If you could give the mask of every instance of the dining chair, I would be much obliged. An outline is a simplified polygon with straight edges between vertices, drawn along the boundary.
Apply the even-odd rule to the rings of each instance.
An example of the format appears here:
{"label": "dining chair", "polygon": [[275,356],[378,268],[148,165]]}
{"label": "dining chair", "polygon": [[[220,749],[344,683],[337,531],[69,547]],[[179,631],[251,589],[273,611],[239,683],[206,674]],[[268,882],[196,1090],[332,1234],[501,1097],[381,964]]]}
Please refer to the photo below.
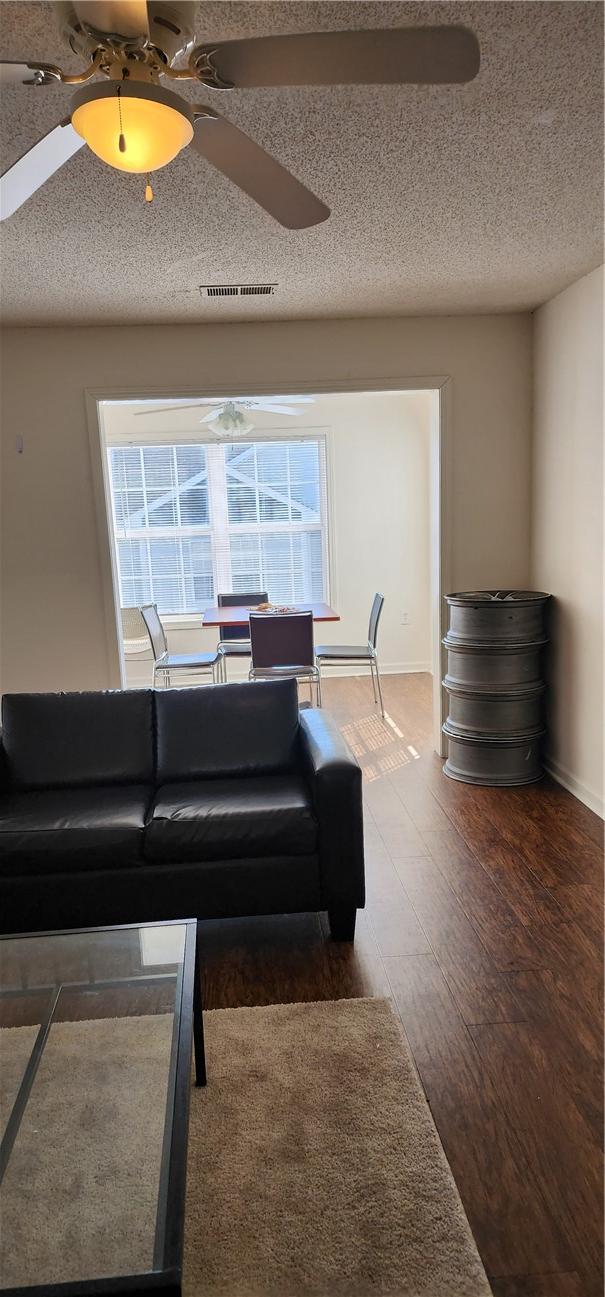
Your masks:
{"label": "dining chair", "polygon": [[378,592],[374,598],[370,614],[367,645],[358,646],[344,645],[321,645],[316,647],[315,654],[320,680],[322,666],[326,664],[344,665],[359,662],[366,662],[370,667],[375,702],[380,701],[381,717],[385,717],[377,654],[377,636],[378,626],[384,602],[384,596]]}
{"label": "dining chair", "polygon": [[251,680],[269,679],[279,677],[292,678],[309,682],[312,701],[312,685],[316,686],[317,705],[321,708],[321,682],[319,670],[315,660],[313,640],[313,615],[311,611],[281,614],[267,614],[251,612],[249,617],[252,663],[249,674]]}
{"label": "dining chair", "polygon": [[212,652],[179,654],[169,653],[164,629],[157,610],[156,603],[141,606],[139,610],[148,632],[154,658],[153,671],[153,687],[156,687],[156,675],[162,674],[164,687],[171,686],[171,672],[209,673],[215,683],[215,667],[218,661],[218,649]]}
{"label": "dining chair", "polygon": [[[227,682],[227,657],[251,656],[250,637],[245,637],[242,626],[225,626],[220,628],[218,648],[219,658],[218,670],[219,678]],[[268,596],[266,591],[255,592],[233,593],[218,594],[217,601],[219,607],[233,607],[242,606],[248,608],[256,608],[260,603],[267,602]]]}
{"label": "dining chair", "polygon": [[120,607],[120,612],[122,632],[122,640],[124,655],[129,656],[149,652],[149,636],[138,606]]}

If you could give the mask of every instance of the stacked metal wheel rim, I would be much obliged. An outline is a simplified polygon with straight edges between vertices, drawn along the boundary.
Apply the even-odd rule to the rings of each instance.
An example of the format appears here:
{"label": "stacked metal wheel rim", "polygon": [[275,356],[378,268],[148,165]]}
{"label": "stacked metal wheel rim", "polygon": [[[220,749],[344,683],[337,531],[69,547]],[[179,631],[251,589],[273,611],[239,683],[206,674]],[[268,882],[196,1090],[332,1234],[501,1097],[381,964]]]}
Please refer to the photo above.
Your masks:
{"label": "stacked metal wheel rim", "polygon": [[507,590],[489,590],[456,593],[445,596],[449,609],[449,628],[443,642],[448,652],[448,670],[443,682],[449,697],[448,717],[442,729],[448,740],[448,754],[443,773],[462,782],[495,786],[525,784],[543,777],[541,751],[544,732],[542,705],[545,685],[541,672],[541,654],[547,639],[544,632],[544,608],[550,596],[543,592]]}

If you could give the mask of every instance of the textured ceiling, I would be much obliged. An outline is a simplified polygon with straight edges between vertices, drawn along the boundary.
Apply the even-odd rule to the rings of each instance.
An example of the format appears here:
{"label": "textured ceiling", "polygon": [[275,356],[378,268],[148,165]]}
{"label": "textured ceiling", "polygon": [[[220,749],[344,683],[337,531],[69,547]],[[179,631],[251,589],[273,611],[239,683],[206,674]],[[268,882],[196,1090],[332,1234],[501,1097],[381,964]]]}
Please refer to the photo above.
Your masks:
{"label": "textured ceiling", "polygon": [[[187,98],[213,103],[280,159],[333,209],[328,221],[308,231],[286,231],[189,149],[156,177],[154,203],[144,204],[141,179],[115,173],[84,149],[1,228],[3,320],[14,323],[102,323],[232,320],[519,310],[532,308],[602,261],[602,5],[595,3],[348,3],[209,3],[195,5],[199,40],[348,27],[375,27],[451,21],[472,25],[482,46],[482,65],[477,79],[464,87],[351,87],[215,92],[184,83]],[[71,89],[15,87],[3,92],[2,171],[68,112]],[[74,70],[79,65],[58,37],[51,4],[1,2],[1,57],[52,61]],[[270,299],[201,300],[200,283],[278,281],[277,293]]]}

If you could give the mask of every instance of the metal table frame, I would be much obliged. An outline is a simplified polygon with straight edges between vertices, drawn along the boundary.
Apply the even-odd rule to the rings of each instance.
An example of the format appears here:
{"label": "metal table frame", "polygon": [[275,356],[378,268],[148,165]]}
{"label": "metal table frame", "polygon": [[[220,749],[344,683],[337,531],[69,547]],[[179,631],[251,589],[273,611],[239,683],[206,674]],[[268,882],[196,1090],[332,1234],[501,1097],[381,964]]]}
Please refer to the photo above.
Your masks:
{"label": "metal table frame", "polygon": [[[177,976],[172,1039],[154,1248],[154,1270],[146,1273],[7,1288],[0,1288],[1,1297],[108,1297],[125,1297],[129,1294],[152,1297],[159,1293],[167,1297],[182,1297],[182,1264],[191,1060],[193,1043],[196,1086],[205,1086],[206,1077],[201,988],[196,919],[162,921],[29,933],[3,934],[0,940],[23,940],[48,937],[175,926],[185,926],[185,945],[182,962]],[[49,991],[49,1009],[39,1029],[0,1147],[0,1183],[4,1174],[43,1052],[62,990],[108,989],[135,984],[153,984],[174,978],[174,974],[162,973],[88,982],[71,983],[2,991],[2,998]]]}

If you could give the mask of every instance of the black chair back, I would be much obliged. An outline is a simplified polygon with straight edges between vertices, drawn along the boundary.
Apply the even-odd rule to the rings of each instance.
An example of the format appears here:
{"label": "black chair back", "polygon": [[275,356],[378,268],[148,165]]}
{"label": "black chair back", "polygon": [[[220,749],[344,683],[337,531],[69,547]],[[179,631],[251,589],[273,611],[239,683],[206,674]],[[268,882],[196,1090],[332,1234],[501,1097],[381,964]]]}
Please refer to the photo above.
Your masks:
{"label": "black chair back", "polygon": [[250,632],[252,665],[253,669],[266,669],[274,667],[313,668],[315,664],[313,636],[313,612],[305,612],[290,614],[267,614],[251,612],[250,617]]}
{"label": "black chair back", "polygon": [[[217,602],[219,607],[232,607],[243,606],[249,608],[256,608],[260,603],[267,602],[268,597],[266,591],[252,592],[218,594]],[[249,637],[244,626],[225,626],[220,628],[219,642],[240,641]]]}
{"label": "black chair back", "polygon": [[374,598],[370,615],[368,634],[368,641],[371,648],[376,649],[376,644],[378,626],[384,602],[384,596],[378,592]]}

